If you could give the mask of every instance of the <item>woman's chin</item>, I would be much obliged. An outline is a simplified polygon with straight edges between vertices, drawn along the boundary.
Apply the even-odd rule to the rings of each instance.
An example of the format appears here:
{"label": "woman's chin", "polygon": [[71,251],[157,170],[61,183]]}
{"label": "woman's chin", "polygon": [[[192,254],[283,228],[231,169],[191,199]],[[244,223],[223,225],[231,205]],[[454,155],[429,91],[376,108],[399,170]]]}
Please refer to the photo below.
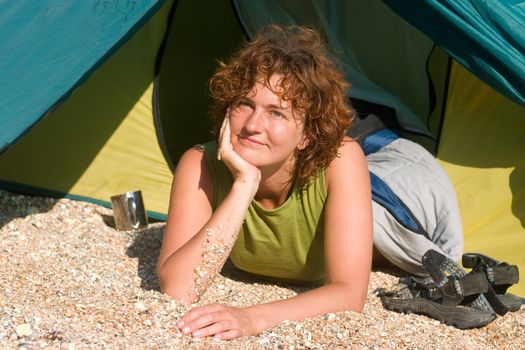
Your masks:
{"label": "woman's chin", "polygon": [[245,161],[253,166],[258,167],[262,166],[261,161],[261,157],[254,154],[250,152],[241,152],[243,153],[238,153],[241,158]]}

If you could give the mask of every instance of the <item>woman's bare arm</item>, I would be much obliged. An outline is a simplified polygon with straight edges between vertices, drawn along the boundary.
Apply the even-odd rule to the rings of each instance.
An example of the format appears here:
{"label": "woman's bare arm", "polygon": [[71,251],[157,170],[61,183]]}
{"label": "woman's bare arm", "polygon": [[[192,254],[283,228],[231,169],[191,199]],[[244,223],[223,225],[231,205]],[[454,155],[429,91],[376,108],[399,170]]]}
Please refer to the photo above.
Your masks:
{"label": "woman's bare arm", "polygon": [[370,183],[366,160],[358,144],[347,140],[340,150],[341,155],[333,161],[327,172],[328,195],[325,212],[325,254],[329,281],[326,285],[288,299],[239,309],[216,304],[203,306],[193,310],[182,318],[178,325],[184,333],[196,336],[215,336],[222,339],[229,339],[237,337],[256,334],[285,320],[297,320],[325,313],[349,310],[362,312],[365,303],[371,266],[372,246],[372,217]]}
{"label": "woman's bare arm", "polygon": [[328,283],[324,286],[283,301],[251,307],[260,322],[266,322],[260,327],[265,328],[275,325],[285,319],[300,319],[329,312],[343,311],[348,310],[362,312],[367,294],[369,277],[371,269],[372,249],[373,240],[372,235],[373,230],[370,183],[367,163],[360,147],[356,142],[345,140],[344,144],[340,149],[340,156],[333,161],[327,171],[327,185],[328,195],[325,210],[325,257],[328,279]]}
{"label": "woman's bare arm", "polygon": [[[210,203],[213,192],[212,180],[202,151],[195,149],[188,150],[180,160],[173,181],[167,224],[157,269],[162,291],[169,295],[187,302],[193,302],[205,292],[223,265],[231,250],[245,216],[246,211],[257,190],[261,175],[258,170],[242,160],[233,150],[229,141],[229,125],[226,132],[221,133],[220,151],[223,160],[233,173],[234,181],[231,190],[213,213]],[[228,118],[224,118],[226,126]]]}

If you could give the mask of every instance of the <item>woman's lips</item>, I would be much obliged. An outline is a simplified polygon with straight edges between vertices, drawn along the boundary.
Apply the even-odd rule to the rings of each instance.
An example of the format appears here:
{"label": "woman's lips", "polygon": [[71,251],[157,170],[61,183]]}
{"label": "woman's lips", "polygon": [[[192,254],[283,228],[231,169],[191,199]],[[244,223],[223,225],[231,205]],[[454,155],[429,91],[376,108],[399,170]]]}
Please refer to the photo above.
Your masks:
{"label": "woman's lips", "polygon": [[242,143],[249,145],[253,145],[264,146],[264,143],[257,141],[257,140],[250,137],[244,137],[240,136],[239,139],[240,139]]}

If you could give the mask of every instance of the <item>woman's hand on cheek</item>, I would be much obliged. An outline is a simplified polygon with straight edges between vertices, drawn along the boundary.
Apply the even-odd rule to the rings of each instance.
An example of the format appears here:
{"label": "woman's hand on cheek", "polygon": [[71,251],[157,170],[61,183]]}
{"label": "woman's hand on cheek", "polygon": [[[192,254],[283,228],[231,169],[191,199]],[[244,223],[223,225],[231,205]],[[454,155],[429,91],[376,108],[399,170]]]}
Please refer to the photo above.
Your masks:
{"label": "woman's hand on cheek", "polygon": [[257,190],[260,179],[260,170],[243,159],[240,155],[236,153],[231,142],[230,115],[230,111],[229,109],[221,127],[218,148],[218,158],[224,162],[234,177],[234,178],[239,180],[253,183]]}
{"label": "woman's hand on cheek", "polygon": [[195,337],[203,337],[212,336],[218,339],[227,340],[245,336],[256,335],[255,325],[255,321],[247,309],[230,307],[222,304],[211,304],[205,306],[199,307],[192,310],[181,318],[181,320],[176,325],[183,334]]}

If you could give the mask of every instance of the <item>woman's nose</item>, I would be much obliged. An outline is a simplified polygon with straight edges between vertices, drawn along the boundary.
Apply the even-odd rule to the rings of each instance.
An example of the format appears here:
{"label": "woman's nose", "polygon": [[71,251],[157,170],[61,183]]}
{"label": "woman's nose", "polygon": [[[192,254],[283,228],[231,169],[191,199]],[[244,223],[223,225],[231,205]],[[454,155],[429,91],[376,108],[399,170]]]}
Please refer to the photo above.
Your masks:
{"label": "woman's nose", "polygon": [[261,132],[264,127],[264,116],[261,110],[255,109],[250,114],[246,122],[245,127],[247,131],[257,133],[257,132]]}

